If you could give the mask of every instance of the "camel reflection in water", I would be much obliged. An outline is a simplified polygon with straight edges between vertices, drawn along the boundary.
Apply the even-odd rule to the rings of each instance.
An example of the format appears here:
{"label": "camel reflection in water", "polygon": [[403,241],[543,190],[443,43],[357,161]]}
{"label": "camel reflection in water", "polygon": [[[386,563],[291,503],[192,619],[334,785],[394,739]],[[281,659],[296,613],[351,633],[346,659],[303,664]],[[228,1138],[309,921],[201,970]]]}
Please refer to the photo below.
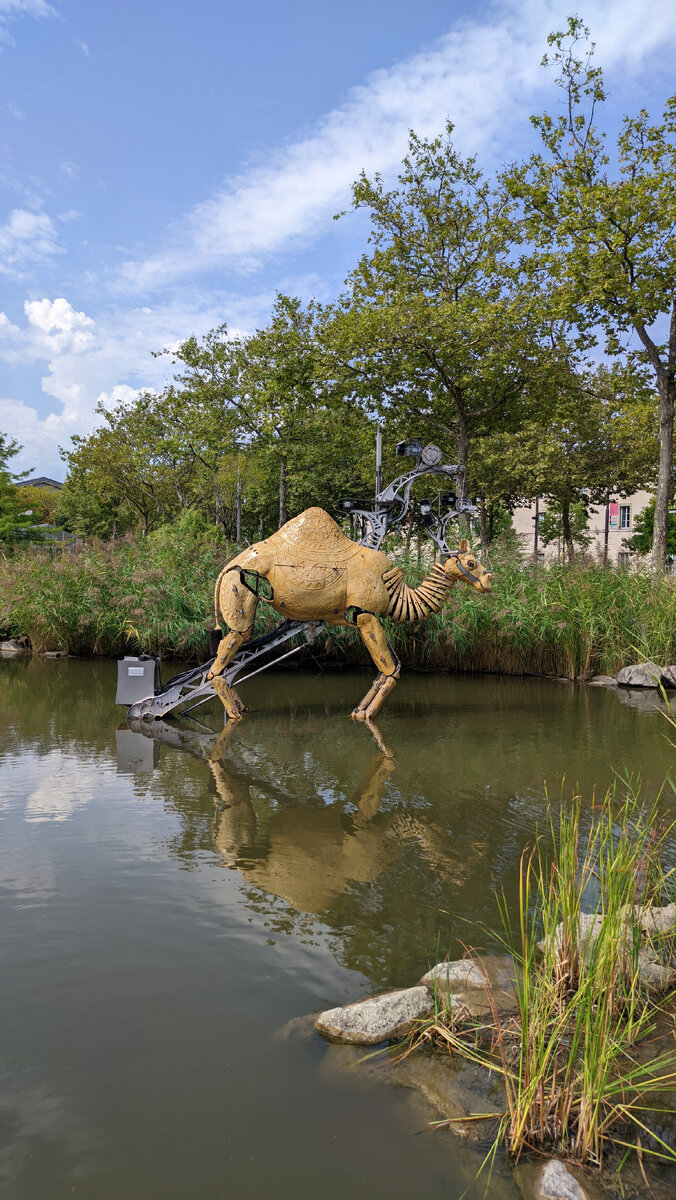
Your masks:
{"label": "camel reflection in water", "polygon": [[[213,843],[227,866],[238,870],[249,883],[282,900],[298,910],[319,916],[354,884],[370,883],[402,854],[407,844],[417,843],[432,873],[456,886],[464,884],[476,860],[484,856],[486,847],[478,843],[470,860],[455,853],[449,834],[402,807],[380,809],[387,786],[397,762],[374,722],[365,723],[375,742],[374,751],[353,796],[316,807],[275,779],[275,764],[268,762],[262,771],[260,761],[245,763],[234,760],[231,743],[237,743],[242,727],[229,721],[219,734],[199,732],[177,722],[147,721],[129,721],[133,731],[206,761],[216,787]],[[261,813],[261,792],[275,803],[271,811]],[[264,850],[260,848],[262,824],[264,828]]]}

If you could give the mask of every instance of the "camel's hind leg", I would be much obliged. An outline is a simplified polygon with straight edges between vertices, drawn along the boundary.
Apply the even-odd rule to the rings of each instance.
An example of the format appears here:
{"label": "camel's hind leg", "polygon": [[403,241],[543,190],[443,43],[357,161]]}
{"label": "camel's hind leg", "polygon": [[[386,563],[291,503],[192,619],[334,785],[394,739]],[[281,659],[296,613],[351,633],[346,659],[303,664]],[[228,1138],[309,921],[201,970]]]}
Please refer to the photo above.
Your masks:
{"label": "camel's hind leg", "polygon": [[379,710],[386,696],[395,686],[399,676],[401,664],[389,647],[383,629],[375,615],[364,612],[357,615],[356,622],[363,641],[380,673],[367,693],[351,714],[353,719],[370,720]]}
{"label": "camel's hind leg", "polygon": [[213,683],[214,690],[220,698],[228,717],[233,720],[241,720],[243,705],[234,688],[230,686],[221,675],[239,648],[251,635],[258,599],[242,582],[238,570],[233,570],[226,573],[219,582],[217,601],[217,612],[230,631],[221,638],[213,665],[207,676]]}

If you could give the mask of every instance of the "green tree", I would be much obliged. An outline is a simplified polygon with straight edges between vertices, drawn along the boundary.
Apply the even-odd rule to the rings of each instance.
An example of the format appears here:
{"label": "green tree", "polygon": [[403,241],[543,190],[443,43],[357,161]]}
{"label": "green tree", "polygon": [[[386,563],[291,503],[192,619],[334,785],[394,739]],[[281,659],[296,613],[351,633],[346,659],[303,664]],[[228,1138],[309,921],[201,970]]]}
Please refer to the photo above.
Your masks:
{"label": "green tree", "polygon": [[379,175],[371,180],[363,173],[353,187],[354,208],[367,208],[372,222],[371,246],[349,278],[342,302],[327,314],[325,337],[328,354],[345,390],[352,389],[367,407],[413,433],[423,432],[455,447],[460,468],[471,466],[470,443],[496,429],[514,430],[530,405],[537,405],[538,393],[559,352],[559,337],[552,335],[544,293],[520,249],[521,230],[505,187],[485,179],[473,158],[462,158],[454,148],[450,123],[442,136],[429,141],[412,134],[396,188],[388,191]]}
{"label": "green tree", "polygon": [[511,173],[508,184],[513,195],[523,199],[529,235],[540,250],[542,268],[552,276],[553,298],[559,314],[583,328],[591,341],[598,325],[604,330],[606,351],[611,355],[624,355],[652,371],[659,397],[656,509],[652,550],[653,567],[664,570],[668,511],[673,485],[673,441],[676,383],[676,96],[667,101],[662,123],[653,124],[645,110],[624,119],[616,146],[616,161],[612,163],[604,134],[596,124],[597,109],[606,97],[602,73],[593,63],[588,31],[578,17],[569,19],[566,31],[550,34],[551,61],[558,71],[557,83],[563,94],[566,111],[559,118],[546,114],[532,118],[545,150]]}
{"label": "green tree", "polygon": [[14,440],[0,433],[0,543],[10,546],[23,542],[42,540],[42,535],[36,527],[36,520],[32,513],[26,511],[27,505],[22,494],[23,489],[15,486],[16,481],[23,476],[12,474],[9,468],[10,460],[18,454],[22,447]]}
{"label": "green tree", "polygon": [[199,427],[210,429],[211,443],[208,450],[206,435],[201,440],[201,457],[218,476],[235,440],[245,458],[246,472],[242,479],[249,536],[258,536],[249,526],[262,520],[267,530],[285,522],[290,514],[315,503],[331,508],[339,496],[364,490],[364,463],[369,461],[376,432],[355,399],[343,397],[322,372],[315,306],[303,307],[299,299],[278,295],[269,324],[247,337],[230,339],[224,325],[201,340],[189,338],[175,351],[174,362],[181,365],[174,384],[178,409],[176,427],[182,429],[184,437],[199,438]]}
{"label": "green tree", "polygon": [[517,438],[500,433],[482,442],[480,460],[472,470],[485,496],[505,502],[511,509],[537,495],[547,500],[548,517],[543,517],[545,537],[561,537],[569,558],[574,558],[576,545],[585,546],[584,526],[591,508],[605,504],[610,494],[627,494],[646,484],[655,461],[656,441],[654,433],[656,400],[640,373],[601,366],[580,372],[559,373],[539,415],[524,422]]}
{"label": "green tree", "polygon": [[[641,555],[646,555],[651,552],[653,537],[653,531],[655,516],[655,500],[653,497],[648,504],[634,519],[634,534],[629,538],[625,539],[623,544],[632,552]],[[676,557],[676,513],[670,513],[668,519],[666,550],[666,555]]]}

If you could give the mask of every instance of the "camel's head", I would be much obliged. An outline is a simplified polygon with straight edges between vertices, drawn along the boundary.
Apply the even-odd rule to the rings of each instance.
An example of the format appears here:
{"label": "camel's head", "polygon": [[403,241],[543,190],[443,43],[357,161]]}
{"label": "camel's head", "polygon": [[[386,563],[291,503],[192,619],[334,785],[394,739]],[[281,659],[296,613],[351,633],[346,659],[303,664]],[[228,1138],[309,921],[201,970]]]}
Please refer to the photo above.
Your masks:
{"label": "camel's head", "polygon": [[470,549],[468,539],[460,539],[458,552],[450,556],[444,564],[444,569],[449,578],[468,584],[478,592],[487,593],[491,591],[492,585],[492,577],[488,570],[481,565],[475,555]]}

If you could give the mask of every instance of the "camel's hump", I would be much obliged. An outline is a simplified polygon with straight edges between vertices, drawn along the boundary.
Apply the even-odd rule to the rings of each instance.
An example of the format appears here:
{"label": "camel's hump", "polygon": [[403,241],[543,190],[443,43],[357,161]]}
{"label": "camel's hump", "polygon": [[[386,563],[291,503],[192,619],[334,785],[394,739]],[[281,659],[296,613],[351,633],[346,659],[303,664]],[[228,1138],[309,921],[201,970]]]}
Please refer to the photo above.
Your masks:
{"label": "camel's hump", "polygon": [[320,508],[313,507],[306,510],[280,528],[268,541],[275,543],[277,551],[277,561],[283,563],[289,554],[298,561],[300,557],[307,558],[314,562],[327,562],[334,563],[344,561],[360,550],[358,545],[345,536],[337,524],[329,514]]}

